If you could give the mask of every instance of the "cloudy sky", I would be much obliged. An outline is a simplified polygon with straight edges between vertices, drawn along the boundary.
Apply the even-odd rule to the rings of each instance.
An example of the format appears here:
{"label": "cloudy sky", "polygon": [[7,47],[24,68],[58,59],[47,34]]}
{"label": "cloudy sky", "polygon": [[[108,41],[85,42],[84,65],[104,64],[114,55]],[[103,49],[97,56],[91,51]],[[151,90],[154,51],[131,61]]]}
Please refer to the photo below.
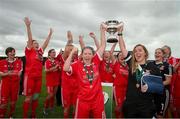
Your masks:
{"label": "cloudy sky", "polygon": [[[173,56],[180,57],[180,6],[180,0],[114,0],[0,0],[0,55],[4,55],[4,50],[9,46],[14,47],[18,56],[24,56],[24,47],[26,46],[27,36],[25,26],[23,20],[24,17],[27,16],[32,20],[32,29],[33,37],[41,44],[46,37],[49,31],[50,27],[54,29],[54,33],[46,52],[51,48],[55,48],[57,52],[65,46],[67,40],[66,35],[67,30],[71,30],[73,34],[75,46],[79,47],[78,42],[78,34],[84,35],[85,43],[89,45],[94,46],[93,40],[88,36],[89,32],[95,32],[95,33],[99,39],[99,27],[101,22],[112,19],[113,19],[125,22],[124,35],[125,40],[128,50],[132,50],[135,45],[139,43],[144,44],[148,49],[150,53],[150,59],[153,59],[154,50],[159,47],[161,47],[166,44],[172,47]],[[110,49],[111,44],[108,44],[107,49]],[[118,46],[115,50],[119,50]],[[43,55],[46,56],[47,52]]]}

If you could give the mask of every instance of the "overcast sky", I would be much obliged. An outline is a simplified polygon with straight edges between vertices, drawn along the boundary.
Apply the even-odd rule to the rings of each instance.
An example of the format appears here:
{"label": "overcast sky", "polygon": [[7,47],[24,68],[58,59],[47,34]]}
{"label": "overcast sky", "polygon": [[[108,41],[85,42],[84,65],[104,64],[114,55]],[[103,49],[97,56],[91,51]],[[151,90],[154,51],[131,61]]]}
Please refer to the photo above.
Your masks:
{"label": "overcast sky", "polygon": [[[45,57],[47,55],[47,51],[52,48],[55,48],[57,52],[65,46],[67,40],[66,35],[67,30],[71,30],[73,34],[75,46],[79,47],[78,42],[78,35],[80,34],[84,35],[84,40],[87,45],[94,46],[93,40],[88,36],[89,32],[95,32],[95,33],[99,39],[99,27],[101,22],[106,21],[112,19],[123,21],[125,25],[124,32],[124,37],[128,50],[132,50],[135,45],[140,43],[146,46],[150,53],[150,59],[154,59],[154,51],[155,49],[164,45],[169,45],[172,49],[172,55],[176,57],[180,57],[180,0],[123,0],[0,0],[0,55],[4,55],[5,49],[10,46],[14,47],[18,56],[24,56],[24,49],[26,45],[27,37],[25,26],[23,20],[24,17],[27,16],[32,20],[32,29],[33,37],[41,44],[48,34],[50,27],[54,29],[53,36],[47,49],[44,55]],[[107,49],[110,49],[111,44],[108,44]],[[115,49],[119,51],[119,46]]]}

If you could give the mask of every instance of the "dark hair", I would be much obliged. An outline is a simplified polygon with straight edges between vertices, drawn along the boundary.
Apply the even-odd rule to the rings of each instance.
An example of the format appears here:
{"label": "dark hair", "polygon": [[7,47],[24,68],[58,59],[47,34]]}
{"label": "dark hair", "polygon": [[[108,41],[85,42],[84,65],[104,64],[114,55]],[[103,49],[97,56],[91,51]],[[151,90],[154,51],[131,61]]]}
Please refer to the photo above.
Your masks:
{"label": "dark hair", "polygon": [[82,53],[83,53],[85,49],[90,49],[92,52],[94,56],[95,52],[93,48],[89,46],[87,46],[82,49]]}
{"label": "dark hair", "polygon": [[37,40],[32,40],[32,43],[35,41]]}
{"label": "dark hair", "polygon": [[50,56],[50,53],[54,50],[56,49],[50,49],[48,52],[48,56]]}
{"label": "dark hair", "polygon": [[5,54],[8,55],[8,53],[13,51],[14,49],[14,51],[16,50],[12,47],[8,47],[7,49],[6,47]]}

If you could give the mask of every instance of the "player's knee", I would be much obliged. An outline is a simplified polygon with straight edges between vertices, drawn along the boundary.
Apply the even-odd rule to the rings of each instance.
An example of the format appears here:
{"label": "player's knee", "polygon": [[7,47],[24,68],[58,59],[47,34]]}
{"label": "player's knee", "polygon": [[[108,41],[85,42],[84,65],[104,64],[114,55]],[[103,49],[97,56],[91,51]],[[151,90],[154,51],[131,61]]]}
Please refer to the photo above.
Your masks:
{"label": "player's knee", "polygon": [[69,112],[69,107],[64,107],[64,112],[67,113]]}
{"label": "player's knee", "polygon": [[51,98],[55,95],[52,93],[50,93],[49,96]]}
{"label": "player's knee", "polygon": [[35,93],[32,98],[32,100],[37,100],[39,98],[39,94],[37,93]]}
{"label": "player's knee", "polygon": [[30,102],[32,100],[32,96],[26,96],[25,98],[25,102]]}
{"label": "player's knee", "polygon": [[10,102],[10,105],[15,105],[16,103],[17,102],[14,101]]}
{"label": "player's knee", "polygon": [[0,109],[5,109],[7,107],[7,103],[3,104],[0,104]]}

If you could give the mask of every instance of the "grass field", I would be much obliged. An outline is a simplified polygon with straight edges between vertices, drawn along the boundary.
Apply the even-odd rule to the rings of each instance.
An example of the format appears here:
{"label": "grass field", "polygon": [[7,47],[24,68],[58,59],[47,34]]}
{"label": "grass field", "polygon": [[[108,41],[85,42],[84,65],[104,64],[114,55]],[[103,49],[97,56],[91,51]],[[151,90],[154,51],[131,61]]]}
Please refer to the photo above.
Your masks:
{"label": "grass field", "polygon": [[[43,104],[45,100],[46,94],[47,96],[46,92],[45,79],[45,74],[43,71],[43,83],[41,93],[39,99],[39,103],[38,108],[36,114],[37,114],[37,118],[43,118]],[[15,111],[14,118],[22,118],[23,112],[23,106],[24,96],[19,96],[19,98],[16,105],[16,109]],[[49,114],[46,118],[63,118],[63,110],[62,106],[55,106],[55,108],[54,112]],[[113,116],[114,118],[114,113]]]}
{"label": "grass field", "polygon": [[[43,112],[42,114],[43,110],[43,104],[45,100],[46,94],[47,96],[46,92],[45,79],[45,74],[43,70],[43,81],[41,93],[39,99],[39,105],[37,111],[37,118],[43,118]],[[23,112],[23,105],[24,99],[25,97],[20,95],[16,105],[16,108],[14,116],[16,118],[22,118]],[[50,118],[63,118],[63,114],[62,107],[60,106],[55,106],[55,108],[54,112],[49,114],[47,117]]]}

